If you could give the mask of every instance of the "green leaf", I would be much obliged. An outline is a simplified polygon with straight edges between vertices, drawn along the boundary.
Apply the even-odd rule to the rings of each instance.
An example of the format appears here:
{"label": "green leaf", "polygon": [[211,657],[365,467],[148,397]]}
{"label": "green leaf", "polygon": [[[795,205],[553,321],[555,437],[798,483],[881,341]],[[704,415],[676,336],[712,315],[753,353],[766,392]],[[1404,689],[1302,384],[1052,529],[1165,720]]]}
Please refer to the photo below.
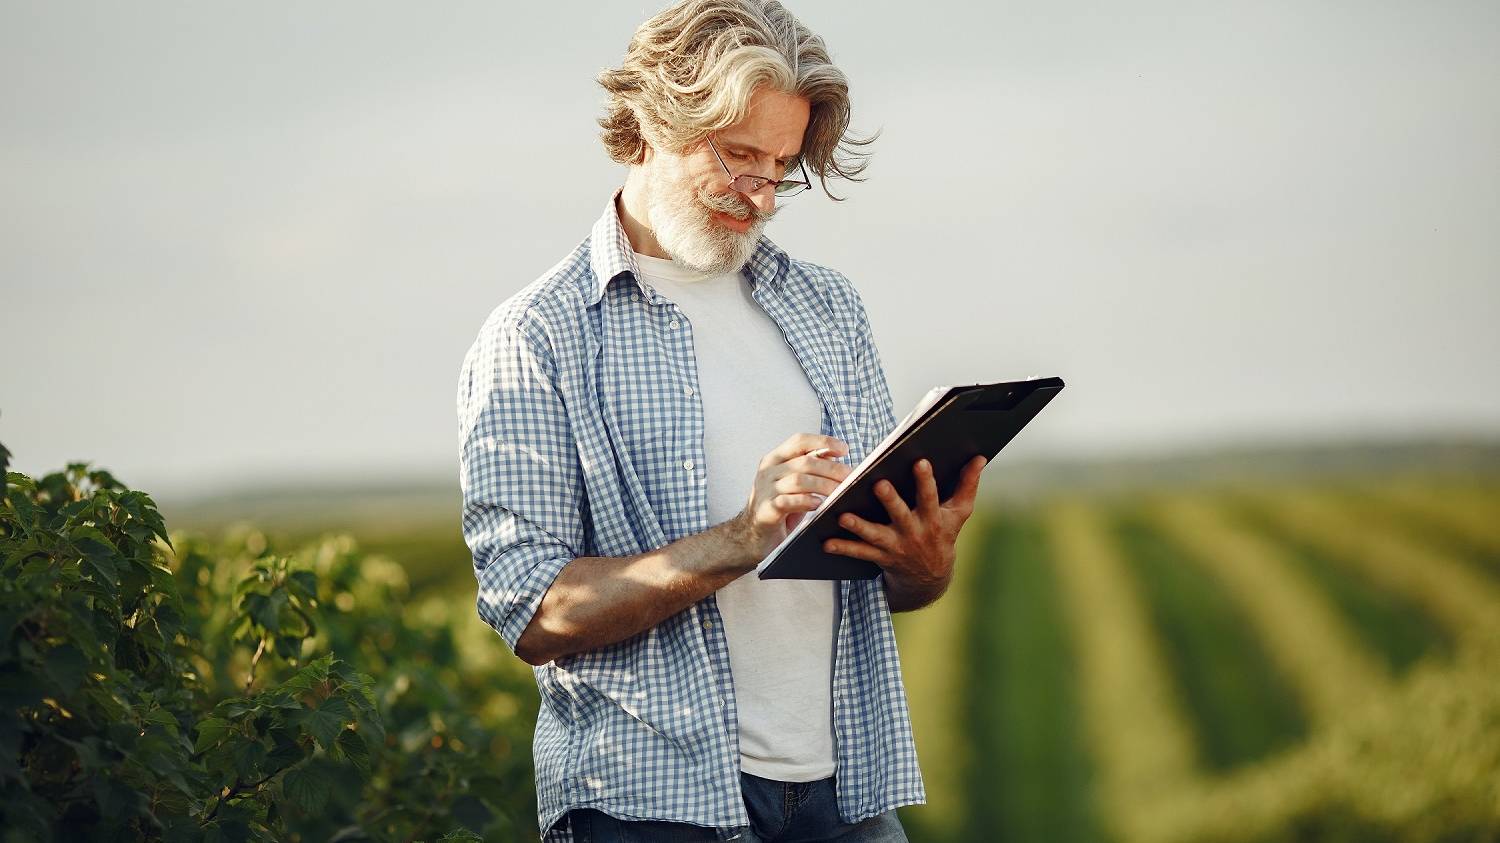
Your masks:
{"label": "green leaf", "polygon": [[155,607],[154,617],[161,632],[169,640],[175,637],[182,627],[182,615],[172,603],[164,602]]}
{"label": "green leaf", "polygon": [[6,548],[7,552],[5,563],[7,567],[17,565],[34,566],[36,561],[33,556],[40,557],[44,568],[49,552],[47,544],[43,538],[43,534],[39,533],[30,537],[25,541],[13,547]]}
{"label": "green leaf", "polygon": [[316,709],[304,709],[302,713],[296,720],[317,742],[325,751],[332,746],[339,733],[349,721],[353,721],[352,712],[347,703],[340,699],[333,697],[326,700]]}
{"label": "green leaf", "polygon": [[252,615],[261,626],[274,633],[280,630],[281,622],[281,613],[287,604],[290,596],[283,590],[275,590],[261,602],[259,610]]}
{"label": "green leaf", "polygon": [[215,709],[226,718],[237,719],[247,714],[259,711],[261,707],[256,701],[242,698],[236,698],[223,701]]}
{"label": "green leaf", "polygon": [[311,769],[306,764],[289,770],[282,778],[282,789],[284,794],[306,814],[315,814],[322,810],[326,803],[331,790],[331,781],[329,777]]}
{"label": "green leaf", "polygon": [[239,777],[246,780],[258,777],[258,771],[268,755],[267,750],[260,740],[244,740],[232,746],[231,757],[234,768]]}
{"label": "green leaf", "polygon": [[127,707],[116,697],[111,688],[118,685],[102,685],[89,687],[84,690],[84,696],[93,703],[107,719],[116,722],[123,720],[127,714]]}
{"label": "green leaf", "polygon": [[245,801],[223,804],[216,820],[204,828],[203,839],[209,843],[248,843],[252,835],[251,823],[253,819]]}
{"label": "green leaf", "polygon": [[349,683],[349,688],[355,692],[354,700],[356,707],[365,712],[374,712],[378,704],[373,690],[374,680],[369,674],[356,673],[354,680]]}
{"label": "green leaf", "polygon": [[85,499],[83,500],[74,501],[59,508],[59,513],[67,519],[71,519],[91,508],[92,504],[90,500]]}
{"label": "green leaf", "polygon": [[37,519],[37,510],[31,499],[31,495],[27,491],[18,488],[8,490],[8,499],[16,512],[21,524],[26,525],[36,524]]}
{"label": "green leaf", "polygon": [[322,702],[319,707],[321,711],[325,711],[339,718],[341,722],[348,724],[354,721],[354,713],[348,701],[341,696],[332,696]]}
{"label": "green leaf", "polygon": [[93,572],[95,581],[106,587],[106,593],[113,594],[118,585],[118,570],[114,560],[107,556],[95,555],[89,555],[84,557],[84,563],[87,569]]}
{"label": "green leaf", "polygon": [[286,768],[298,762],[308,755],[309,750],[305,749],[302,744],[298,742],[296,733],[286,729],[276,728],[271,733],[273,747],[267,757],[267,763],[273,768]]}
{"label": "green leaf", "polygon": [[339,733],[337,740],[337,747],[349,761],[363,773],[368,773],[370,766],[370,751],[363,738],[358,732],[351,730],[345,730]]}
{"label": "green leaf", "polygon": [[299,657],[303,648],[304,637],[298,636],[277,636],[274,640],[273,650],[278,657],[287,660],[293,660]]}
{"label": "green leaf", "polygon": [[252,592],[245,595],[241,603],[241,611],[253,622],[263,627],[266,625],[261,620],[267,611],[267,605],[269,601],[266,595]]}
{"label": "green leaf", "polygon": [[69,531],[68,538],[85,555],[97,555],[114,556],[119,554],[117,547],[96,527],[88,525],[79,525]]}
{"label": "green leaf", "polygon": [[229,721],[216,717],[212,717],[199,721],[196,726],[198,736],[194,746],[194,752],[202,752],[208,747],[214,745],[226,735],[233,726]]}
{"label": "green leaf", "polygon": [[313,571],[305,570],[299,570],[291,573],[289,577],[289,583],[295,591],[299,591],[301,596],[311,599],[316,599],[318,588],[317,576]]}
{"label": "green leaf", "polygon": [[[257,573],[253,573],[240,581],[236,587],[235,592],[235,597],[241,597],[248,594],[259,594],[264,596],[270,592],[270,586],[259,574],[257,568]],[[241,607],[242,611],[249,611],[242,602]]]}
{"label": "green leaf", "polygon": [[282,689],[292,692],[307,691],[327,680],[332,659],[332,654],[326,654],[308,663],[282,685]]}
{"label": "green leaf", "polygon": [[157,708],[145,714],[142,718],[143,722],[161,725],[174,735],[179,727],[176,717],[170,712],[165,709]]}

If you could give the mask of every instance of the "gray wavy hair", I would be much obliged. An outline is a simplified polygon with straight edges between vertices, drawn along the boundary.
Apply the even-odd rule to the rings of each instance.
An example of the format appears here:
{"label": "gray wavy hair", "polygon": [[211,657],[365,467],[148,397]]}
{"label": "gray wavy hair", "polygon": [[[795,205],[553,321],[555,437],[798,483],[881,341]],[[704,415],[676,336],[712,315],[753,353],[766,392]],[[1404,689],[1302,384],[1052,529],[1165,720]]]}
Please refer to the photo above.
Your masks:
{"label": "gray wavy hair", "polygon": [[606,114],[599,120],[604,144],[612,160],[624,164],[642,163],[646,144],[680,154],[694,147],[713,132],[735,124],[745,116],[752,91],[762,85],[809,100],[810,118],[800,157],[831,198],[839,200],[827,187],[830,177],[859,181],[869,154],[862,149],[876,139],[851,136],[847,78],[831,61],[823,40],[800,23],[784,6],[773,0],[682,0],[643,23],[634,33],[621,67],[602,71],[597,80],[609,94]]}

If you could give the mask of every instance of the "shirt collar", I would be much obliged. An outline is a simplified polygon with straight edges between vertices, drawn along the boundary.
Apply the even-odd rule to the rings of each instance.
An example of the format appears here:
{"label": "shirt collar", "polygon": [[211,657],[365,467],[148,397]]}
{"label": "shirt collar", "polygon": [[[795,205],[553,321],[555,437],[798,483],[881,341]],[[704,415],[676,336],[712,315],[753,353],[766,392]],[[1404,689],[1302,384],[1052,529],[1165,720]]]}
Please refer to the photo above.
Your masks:
{"label": "shirt collar", "polygon": [[[654,291],[641,280],[641,274],[631,246],[619,220],[616,203],[622,188],[615,191],[602,215],[592,227],[590,239],[590,257],[591,277],[585,279],[588,286],[584,291],[589,306],[597,304],[603,297],[610,283],[627,272],[650,301],[655,296]],[[753,288],[763,284],[779,290],[790,263],[788,255],[763,234],[741,273],[750,280]]]}

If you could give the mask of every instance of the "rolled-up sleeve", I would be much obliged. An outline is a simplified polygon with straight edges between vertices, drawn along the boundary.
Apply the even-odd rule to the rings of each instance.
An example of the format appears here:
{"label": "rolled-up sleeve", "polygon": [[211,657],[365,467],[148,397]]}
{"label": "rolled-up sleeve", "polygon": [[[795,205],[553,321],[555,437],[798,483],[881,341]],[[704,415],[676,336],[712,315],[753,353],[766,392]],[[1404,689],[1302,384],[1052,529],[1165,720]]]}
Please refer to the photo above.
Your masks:
{"label": "rolled-up sleeve", "polygon": [[556,365],[543,329],[529,317],[489,319],[465,358],[458,383],[457,404],[460,434],[460,479],[463,505],[462,530],[471,553],[478,587],[478,614],[501,635],[512,651],[560,570],[581,552],[583,541],[583,480],[576,444],[557,383]]}
{"label": "rolled-up sleeve", "polygon": [[853,346],[855,350],[855,394],[863,396],[870,402],[871,411],[868,416],[868,426],[864,432],[867,447],[872,448],[884,439],[897,424],[889,384],[875,342],[872,328],[861,298],[853,285],[844,279],[845,285],[855,319],[855,334]]}

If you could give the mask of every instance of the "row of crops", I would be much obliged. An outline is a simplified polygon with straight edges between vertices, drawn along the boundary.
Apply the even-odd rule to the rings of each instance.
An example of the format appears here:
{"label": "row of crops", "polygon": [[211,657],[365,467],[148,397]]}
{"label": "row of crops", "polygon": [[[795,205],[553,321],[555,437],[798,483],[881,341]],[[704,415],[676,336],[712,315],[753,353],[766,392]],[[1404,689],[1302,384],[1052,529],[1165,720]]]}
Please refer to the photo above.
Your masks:
{"label": "row of crops", "polygon": [[1091,500],[1058,500],[1032,509],[995,513],[966,529],[960,573],[950,596],[928,611],[897,619],[917,736],[929,787],[929,806],[904,812],[914,837],[931,840],[1224,841],[1320,840],[1417,841],[1500,839],[1500,486],[1473,480],[1397,480],[1353,486],[1308,486]]}

